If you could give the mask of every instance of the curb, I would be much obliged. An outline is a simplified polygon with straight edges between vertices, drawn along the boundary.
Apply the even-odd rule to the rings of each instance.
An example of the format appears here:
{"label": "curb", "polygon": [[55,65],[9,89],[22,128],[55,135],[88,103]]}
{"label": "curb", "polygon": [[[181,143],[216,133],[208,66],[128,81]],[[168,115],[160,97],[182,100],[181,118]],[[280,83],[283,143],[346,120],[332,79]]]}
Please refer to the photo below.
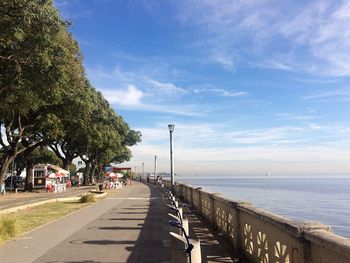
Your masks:
{"label": "curb", "polygon": [[[69,197],[55,198],[38,202],[36,202],[24,205],[14,207],[2,210],[0,210],[0,215],[2,215],[15,212],[29,208],[45,204],[49,203],[67,201],[76,201],[80,200],[80,196],[75,196],[77,197]],[[95,196],[95,198],[100,198],[106,196],[107,194],[108,193],[104,192],[100,194],[94,194]]]}

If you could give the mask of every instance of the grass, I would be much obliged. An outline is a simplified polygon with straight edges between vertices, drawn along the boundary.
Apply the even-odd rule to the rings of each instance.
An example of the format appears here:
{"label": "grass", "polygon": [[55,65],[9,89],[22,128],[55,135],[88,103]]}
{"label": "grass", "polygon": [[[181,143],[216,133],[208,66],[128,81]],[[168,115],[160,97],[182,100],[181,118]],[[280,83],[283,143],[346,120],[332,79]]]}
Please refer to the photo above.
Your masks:
{"label": "grass", "polygon": [[6,240],[15,237],[18,232],[17,222],[16,219],[11,218],[7,217],[2,217],[0,220],[0,239],[2,240]]}
{"label": "grass", "polygon": [[80,202],[83,203],[92,203],[96,202],[95,198],[93,194],[85,194],[87,195],[82,195],[80,199]]}
{"label": "grass", "polygon": [[26,209],[2,216],[0,216],[0,244],[5,241],[12,238],[17,237],[28,231],[64,216],[80,209],[91,204],[88,203],[82,203],[78,201],[74,202],[58,202],[50,203]]}

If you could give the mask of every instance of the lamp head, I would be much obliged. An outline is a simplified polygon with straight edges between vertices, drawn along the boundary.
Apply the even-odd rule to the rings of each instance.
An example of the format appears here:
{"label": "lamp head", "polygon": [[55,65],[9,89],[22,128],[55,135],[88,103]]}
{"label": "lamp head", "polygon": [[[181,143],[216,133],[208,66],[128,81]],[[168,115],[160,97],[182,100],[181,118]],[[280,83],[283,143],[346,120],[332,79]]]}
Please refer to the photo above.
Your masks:
{"label": "lamp head", "polygon": [[175,125],[173,124],[169,124],[168,127],[170,132],[173,132]]}

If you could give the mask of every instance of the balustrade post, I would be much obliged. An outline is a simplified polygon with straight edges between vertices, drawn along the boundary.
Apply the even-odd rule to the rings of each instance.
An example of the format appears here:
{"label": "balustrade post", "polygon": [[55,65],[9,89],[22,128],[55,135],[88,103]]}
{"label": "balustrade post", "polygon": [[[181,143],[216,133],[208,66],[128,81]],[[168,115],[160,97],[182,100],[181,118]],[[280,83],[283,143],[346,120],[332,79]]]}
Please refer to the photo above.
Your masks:
{"label": "balustrade post", "polygon": [[236,211],[236,249],[240,255],[245,255],[244,239],[243,235],[244,229],[244,225],[242,225],[241,214],[242,213],[240,210],[239,205],[242,204],[248,204],[244,202],[232,202],[232,205]]}
{"label": "balustrade post", "polygon": [[210,222],[212,226],[216,229],[215,211],[215,203],[214,194],[210,195],[209,194],[210,202],[211,209],[210,216]]}
{"label": "balustrade post", "polygon": [[193,189],[191,186],[190,191],[190,203],[189,204],[193,206],[194,205],[193,200]]}
{"label": "balustrade post", "polygon": [[201,190],[200,186],[199,188],[196,188],[196,190],[198,193],[198,213],[201,215],[203,215],[202,208],[202,194],[200,190]]}
{"label": "balustrade post", "polygon": [[[304,233],[308,233],[312,232],[316,230],[324,230],[329,232],[333,232],[332,231],[331,227],[324,225],[320,223],[314,222],[305,222],[299,225],[299,227],[301,232]],[[309,263],[313,262],[311,254],[311,242],[304,238],[304,234],[302,240],[303,249],[303,253],[302,258],[304,259],[303,263]]]}

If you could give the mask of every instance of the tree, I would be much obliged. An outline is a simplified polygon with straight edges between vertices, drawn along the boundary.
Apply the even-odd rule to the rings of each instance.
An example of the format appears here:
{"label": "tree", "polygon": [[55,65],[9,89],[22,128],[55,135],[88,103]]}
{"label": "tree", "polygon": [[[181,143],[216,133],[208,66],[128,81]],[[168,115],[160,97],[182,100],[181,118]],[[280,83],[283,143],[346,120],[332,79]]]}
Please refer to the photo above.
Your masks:
{"label": "tree", "polygon": [[87,79],[80,93],[73,97],[69,98],[68,106],[60,109],[59,112],[61,123],[63,127],[63,133],[51,142],[49,146],[62,161],[64,169],[68,170],[68,167],[71,165],[73,160],[81,154],[84,149],[86,141],[83,140],[85,134],[89,128],[90,124],[90,117],[95,107],[95,103],[94,99],[96,92],[91,85]]}
{"label": "tree", "polygon": [[101,173],[103,166],[112,161],[117,161],[121,162],[131,159],[131,153],[127,146],[132,146],[141,140],[141,136],[140,132],[132,131],[122,117],[116,114],[109,104],[98,91],[95,95],[95,103],[96,107],[92,112],[89,123],[90,123],[89,129],[84,133],[84,149],[82,149],[83,154],[79,156],[85,162],[86,168],[84,174],[84,183],[87,183],[88,179],[91,181],[93,175],[98,175]]}
{"label": "tree", "polygon": [[10,164],[18,154],[24,151],[47,144],[52,139],[61,136],[62,130],[61,122],[57,112],[59,108],[67,106],[66,100],[75,94],[83,84],[84,76],[79,48],[76,42],[67,30],[67,24],[59,15],[51,0],[1,0],[0,5],[0,88],[0,126],[5,132],[0,135],[0,145],[4,152],[0,161],[0,181],[2,180]]}

